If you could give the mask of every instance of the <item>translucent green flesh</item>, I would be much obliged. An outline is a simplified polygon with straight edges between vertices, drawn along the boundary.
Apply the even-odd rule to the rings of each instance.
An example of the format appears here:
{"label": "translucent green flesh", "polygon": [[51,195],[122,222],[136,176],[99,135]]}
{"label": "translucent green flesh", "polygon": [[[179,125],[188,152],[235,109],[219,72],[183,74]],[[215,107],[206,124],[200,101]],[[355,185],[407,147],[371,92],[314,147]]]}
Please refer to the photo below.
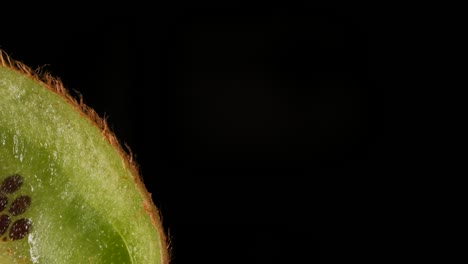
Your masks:
{"label": "translucent green flesh", "polygon": [[[140,192],[135,186],[133,177],[119,154],[105,139],[98,128],[85,118],[61,97],[16,72],[0,66],[0,181],[13,174],[20,174],[25,180],[19,191],[7,195],[10,203],[21,194],[31,196],[31,204],[23,214],[12,217],[12,221],[23,217],[32,220],[32,228],[24,239],[2,241],[1,237],[8,237],[8,232],[0,237],[0,263],[61,263],[120,263],[161,263],[161,243],[159,235],[142,205],[144,201]],[[0,215],[6,213],[9,209],[5,209]]]}

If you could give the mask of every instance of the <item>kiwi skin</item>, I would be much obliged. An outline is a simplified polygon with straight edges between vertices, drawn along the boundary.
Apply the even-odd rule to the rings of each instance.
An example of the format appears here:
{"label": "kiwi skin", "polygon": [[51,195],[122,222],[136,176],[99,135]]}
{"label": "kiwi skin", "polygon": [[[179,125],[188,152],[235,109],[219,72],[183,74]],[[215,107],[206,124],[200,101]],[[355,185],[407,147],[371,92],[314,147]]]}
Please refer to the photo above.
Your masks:
{"label": "kiwi skin", "polygon": [[125,143],[125,150],[122,146],[114,133],[109,128],[105,119],[101,118],[93,109],[85,104],[82,96],[80,94],[77,99],[69,93],[59,78],[54,77],[50,73],[44,72],[39,68],[38,70],[33,70],[22,62],[13,59],[4,51],[0,49],[0,67],[7,68],[31,79],[53,93],[57,94],[77,112],[99,130],[102,136],[117,152],[120,156],[127,170],[131,172],[133,182],[138,192],[142,198],[142,207],[145,213],[150,217],[152,225],[159,235],[161,243],[161,264],[168,264],[170,261],[170,242],[165,233],[162,223],[162,216],[152,200],[151,195],[147,190],[144,184],[143,178],[140,176],[139,167],[129,147]]}

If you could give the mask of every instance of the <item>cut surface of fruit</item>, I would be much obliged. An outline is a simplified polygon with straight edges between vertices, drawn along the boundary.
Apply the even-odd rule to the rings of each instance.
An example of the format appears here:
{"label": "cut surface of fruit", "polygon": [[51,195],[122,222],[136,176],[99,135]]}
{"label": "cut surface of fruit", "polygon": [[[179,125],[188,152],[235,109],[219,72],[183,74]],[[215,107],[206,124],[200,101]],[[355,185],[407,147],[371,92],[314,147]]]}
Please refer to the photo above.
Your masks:
{"label": "cut surface of fruit", "polygon": [[119,142],[103,120],[98,117],[94,111],[68,94],[60,81],[46,74],[39,76],[22,64],[14,61],[0,51],[0,263],[44,263],[48,264],[99,263],[142,263],[168,263],[168,253],[166,239],[159,214],[139,176],[137,167],[130,154],[121,148]]}

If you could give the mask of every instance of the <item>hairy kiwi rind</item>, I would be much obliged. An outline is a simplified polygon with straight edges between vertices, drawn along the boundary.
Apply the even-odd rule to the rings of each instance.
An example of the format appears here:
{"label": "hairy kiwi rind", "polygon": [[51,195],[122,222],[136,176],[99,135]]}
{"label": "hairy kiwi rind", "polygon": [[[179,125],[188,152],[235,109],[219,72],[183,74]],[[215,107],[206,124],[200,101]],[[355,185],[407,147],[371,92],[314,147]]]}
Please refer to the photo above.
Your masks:
{"label": "hairy kiwi rind", "polygon": [[39,68],[34,70],[25,64],[12,58],[4,51],[0,49],[0,67],[4,67],[28,77],[39,84],[46,89],[58,95],[84,118],[86,118],[93,126],[97,127],[104,139],[117,151],[126,167],[131,173],[135,186],[142,198],[142,207],[150,218],[153,226],[158,232],[161,243],[161,264],[168,264],[170,261],[170,249],[171,244],[169,238],[166,234],[162,222],[162,216],[152,200],[151,195],[146,188],[142,177],[139,172],[139,167],[129,146],[124,143],[125,150],[113,131],[110,130],[106,120],[100,117],[95,110],[85,104],[82,96],[78,93],[77,98],[71,95],[65,87],[60,79],[47,72],[43,72],[43,68]]}

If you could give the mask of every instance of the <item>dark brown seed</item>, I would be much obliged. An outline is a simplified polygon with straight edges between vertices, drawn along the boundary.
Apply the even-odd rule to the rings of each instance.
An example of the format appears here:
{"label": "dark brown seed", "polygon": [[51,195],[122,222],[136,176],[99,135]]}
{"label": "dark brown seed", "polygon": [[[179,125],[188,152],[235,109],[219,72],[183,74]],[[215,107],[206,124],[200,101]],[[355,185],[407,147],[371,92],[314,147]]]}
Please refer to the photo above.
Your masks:
{"label": "dark brown seed", "polygon": [[10,217],[7,215],[1,215],[0,218],[0,236],[2,236],[7,230],[11,222]]}
{"label": "dark brown seed", "polygon": [[23,178],[22,176],[18,174],[14,174],[4,179],[0,187],[0,192],[7,193],[12,193],[16,191],[22,186],[23,182]]}
{"label": "dark brown seed", "polygon": [[8,198],[5,196],[1,194],[0,195],[0,212],[2,212],[7,206],[8,202]]}
{"label": "dark brown seed", "polygon": [[32,224],[31,220],[22,218],[24,219],[20,219],[13,223],[13,224],[10,230],[9,236],[12,240],[16,240],[24,238],[29,232],[31,230]]}
{"label": "dark brown seed", "polygon": [[31,197],[27,196],[20,196],[13,201],[9,210],[10,213],[14,216],[20,215],[21,214],[25,212],[29,207],[31,203]]}

